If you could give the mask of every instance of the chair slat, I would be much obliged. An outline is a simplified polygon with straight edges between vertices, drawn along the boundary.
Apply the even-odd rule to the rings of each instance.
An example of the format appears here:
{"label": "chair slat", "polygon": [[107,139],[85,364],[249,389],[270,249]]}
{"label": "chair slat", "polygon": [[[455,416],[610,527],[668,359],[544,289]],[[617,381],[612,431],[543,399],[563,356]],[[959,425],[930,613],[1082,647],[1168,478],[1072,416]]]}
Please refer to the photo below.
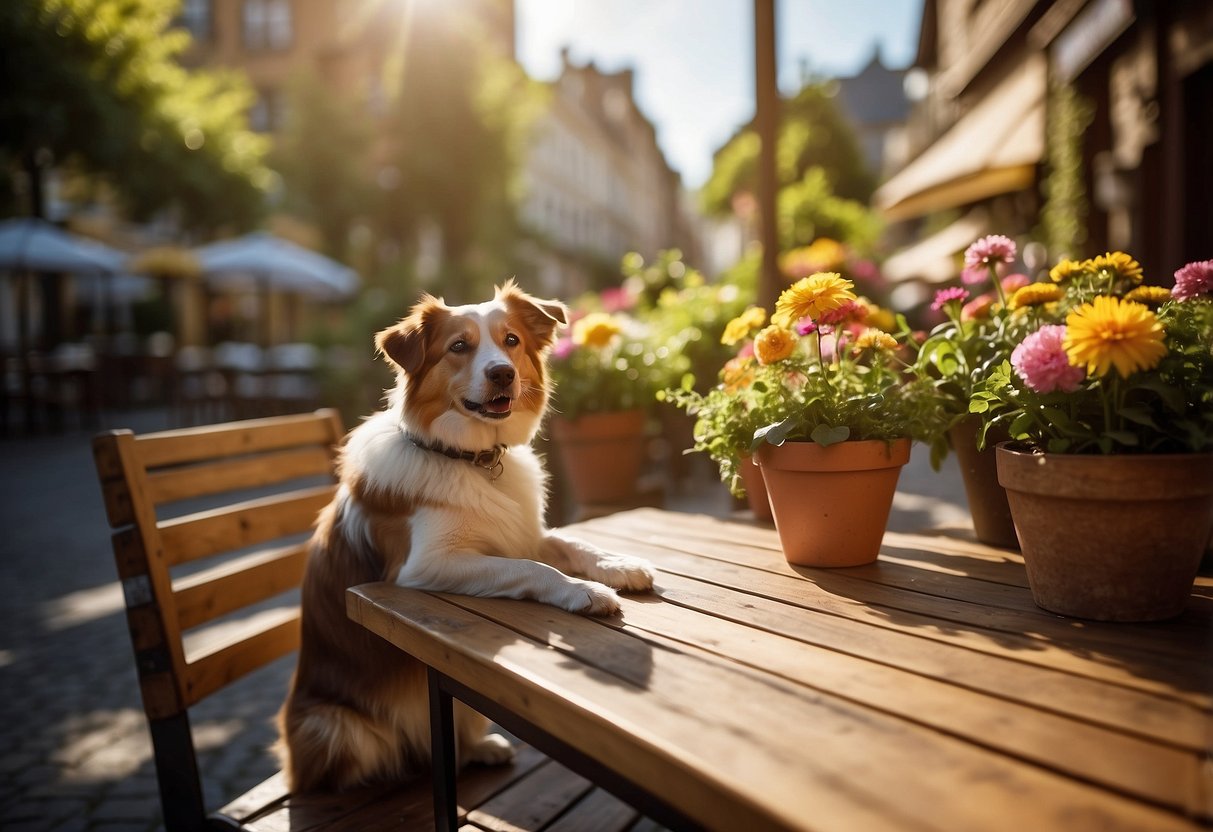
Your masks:
{"label": "chair slat", "polygon": [[294,588],[301,582],[307,558],[308,547],[305,542],[293,546],[252,553],[174,582],[174,592],[179,626],[183,631]]}
{"label": "chair slat", "polygon": [[218,462],[189,465],[151,472],[148,476],[148,498],[157,505],[189,498],[211,495],[233,490],[283,483],[293,479],[332,473],[332,458],[323,447],[311,446],[222,460]]}
{"label": "chair slat", "polygon": [[200,650],[188,651],[182,695],[190,706],[250,672],[298,648],[300,637],[300,615],[298,606],[270,611],[253,617],[232,629],[224,628],[225,636]]}
{"label": "chair slat", "polygon": [[318,513],[332,498],[336,491],[335,484],[304,489],[298,489],[284,494],[242,502],[228,507],[201,512],[162,522],[158,525],[167,565],[173,566],[216,554],[252,546],[309,530],[315,523]]}
{"label": "chair slat", "polygon": [[276,417],[147,434],[136,438],[140,461],[148,468],[187,463],[216,458],[305,445],[334,444],[341,438],[336,431],[335,411],[322,410],[312,414]]}

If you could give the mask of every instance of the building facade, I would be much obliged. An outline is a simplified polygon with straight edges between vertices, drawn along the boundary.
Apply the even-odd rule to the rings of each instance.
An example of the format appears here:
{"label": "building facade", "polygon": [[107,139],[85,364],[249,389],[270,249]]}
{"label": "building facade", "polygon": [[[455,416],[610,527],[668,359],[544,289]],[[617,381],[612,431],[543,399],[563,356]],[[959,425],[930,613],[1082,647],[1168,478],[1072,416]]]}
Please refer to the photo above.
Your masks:
{"label": "building facade", "polygon": [[523,168],[525,194],[520,219],[540,242],[534,257],[544,291],[584,291],[608,276],[618,277],[621,257],[632,250],[651,260],[660,250],[678,246],[693,263],[699,254],[678,174],[670,168],[656,140],[654,127],[639,109],[633,95],[633,72],[629,69],[604,74],[591,63],[580,67],[570,62],[567,50],[562,56],[562,74],[550,84],[550,104],[536,124]]}
{"label": "building facade", "polygon": [[[1207,196],[1213,186],[1213,155],[1208,152],[1213,95],[1213,4],[1186,0],[1160,3],[1137,0],[925,0],[916,69],[925,75],[928,92],[913,110],[906,130],[910,161],[877,191],[874,200],[910,242],[886,264],[886,275],[896,280],[929,283],[953,279],[959,272],[959,253],[978,235],[994,232],[1039,242],[1023,265],[1031,272],[1063,255],[1084,256],[1115,249],[1130,251],[1143,265],[1148,279],[1167,286],[1171,273],[1183,263],[1212,256],[1213,218]],[[1059,203],[1057,177],[1068,177],[1069,205]],[[1058,213],[1068,214],[1074,233],[1057,233]]]}

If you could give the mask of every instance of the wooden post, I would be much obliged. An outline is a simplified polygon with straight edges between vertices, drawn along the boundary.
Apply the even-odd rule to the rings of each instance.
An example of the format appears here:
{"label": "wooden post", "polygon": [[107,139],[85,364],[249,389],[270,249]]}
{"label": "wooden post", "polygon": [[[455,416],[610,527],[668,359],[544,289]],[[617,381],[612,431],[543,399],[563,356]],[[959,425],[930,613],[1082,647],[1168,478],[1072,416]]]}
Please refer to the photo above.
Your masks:
{"label": "wooden post", "polygon": [[754,0],[756,110],[755,125],[761,144],[759,163],[758,206],[762,264],[758,292],[758,303],[771,311],[780,291],[781,282],[778,271],[778,239],[776,209],[778,185],[776,163],[779,100],[776,67],[775,12],[774,0]]}

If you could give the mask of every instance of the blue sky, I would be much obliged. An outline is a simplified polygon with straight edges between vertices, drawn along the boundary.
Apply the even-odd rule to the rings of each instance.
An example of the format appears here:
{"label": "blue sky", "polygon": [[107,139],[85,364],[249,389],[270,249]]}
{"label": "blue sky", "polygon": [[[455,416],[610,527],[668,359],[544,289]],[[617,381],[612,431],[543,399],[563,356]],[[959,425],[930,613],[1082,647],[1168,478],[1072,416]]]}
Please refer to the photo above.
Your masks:
{"label": "blue sky", "polygon": [[[560,73],[559,49],[566,44],[575,63],[591,60],[608,72],[632,65],[636,72],[636,96],[643,112],[655,123],[665,156],[691,189],[700,186],[710,173],[712,152],[753,115],[753,0],[516,0],[518,59],[531,76],[548,81]],[[778,71],[781,90],[793,93],[799,86],[802,60],[815,72],[833,75],[852,75],[868,62],[879,43],[886,66],[907,66],[916,51],[922,0],[777,0]]]}

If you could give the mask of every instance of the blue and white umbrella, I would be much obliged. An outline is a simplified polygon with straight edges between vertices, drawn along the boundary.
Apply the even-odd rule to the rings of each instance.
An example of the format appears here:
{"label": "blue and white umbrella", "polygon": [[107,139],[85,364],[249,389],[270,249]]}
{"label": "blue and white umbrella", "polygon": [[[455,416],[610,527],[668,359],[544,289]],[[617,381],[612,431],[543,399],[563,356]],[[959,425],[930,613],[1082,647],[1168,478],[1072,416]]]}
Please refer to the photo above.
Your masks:
{"label": "blue and white umbrella", "polygon": [[193,252],[199,262],[206,284],[213,289],[257,291],[266,288],[299,294],[324,300],[336,300],[351,296],[358,289],[359,279],[355,271],[329,258],[266,232],[255,232],[236,239],[218,242],[197,248]]}

